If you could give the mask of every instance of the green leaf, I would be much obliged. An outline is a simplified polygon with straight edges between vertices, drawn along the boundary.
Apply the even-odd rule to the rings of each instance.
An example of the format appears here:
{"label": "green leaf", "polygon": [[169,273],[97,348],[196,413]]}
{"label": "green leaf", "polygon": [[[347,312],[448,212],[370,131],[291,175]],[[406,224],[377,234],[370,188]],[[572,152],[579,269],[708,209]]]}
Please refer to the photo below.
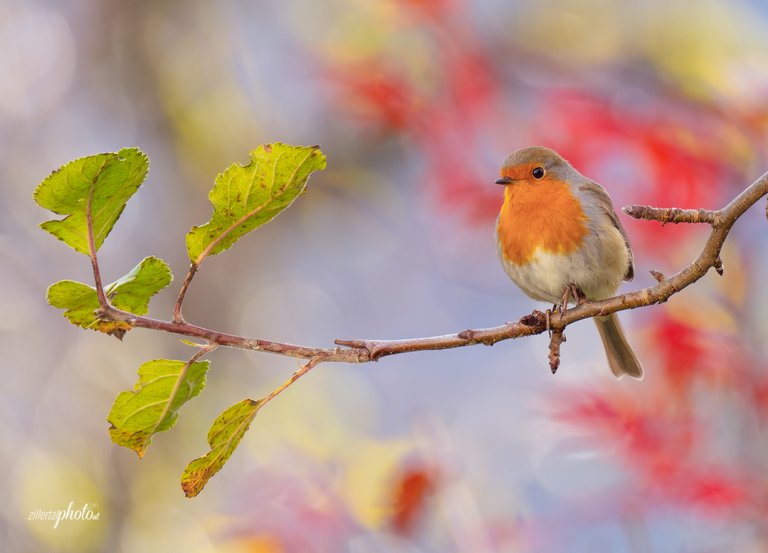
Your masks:
{"label": "green leaf", "polygon": [[119,309],[138,315],[147,314],[150,298],[158,292],[169,285],[173,278],[170,268],[163,260],[153,256],[149,256],[144,259],[128,273],[113,283],[105,287],[105,293],[113,305]]}
{"label": "green leaf", "polygon": [[99,306],[96,290],[92,287],[80,282],[65,280],[51,285],[48,289],[46,294],[48,303],[54,307],[65,310],[64,315],[71,323],[86,329],[90,329],[116,336],[121,339],[127,331],[131,329],[130,325],[123,321],[102,321],[97,319],[95,313]]}
{"label": "green leaf", "polygon": [[111,409],[107,419],[111,426],[109,432],[112,440],[117,444],[134,450],[142,458],[155,433],[168,430],[173,426],[178,418],[178,411],[182,405],[200,393],[204,386],[209,365],[208,361],[190,363],[177,360],[158,359],[142,364],[138,371],[139,380],[133,390],[122,392],[118,395]]}
{"label": "green leaf", "polygon": [[270,145],[261,145],[250,153],[251,162],[247,165],[234,164],[217,176],[215,184],[209,195],[214,211],[211,220],[202,226],[195,226],[187,235],[186,241],[189,257],[193,263],[199,264],[205,257],[223,252],[230,247],[242,236],[271,220],[305,191],[308,178],[312,172],[324,169],[326,165],[325,155],[316,147],[301,147],[275,143]]}
{"label": "green leaf", "polygon": [[95,249],[98,250],[118,219],[127,202],[145,180],[149,164],[147,156],[137,148],[125,148],[116,153],[106,153],[89,156],[69,162],[48,176],[35,190],[34,199],[42,207],[65,217],[59,220],[52,220],[42,223],[41,227],[79,252],[89,256],[90,251],[88,237],[88,218],[92,220]]}
{"label": "green leaf", "polygon": [[181,484],[186,497],[194,497],[201,491],[211,477],[219,471],[230,457],[250,425],[265,400],[259,400],[245,399],[227,409],[217,417],[208,433],[208,442],[211,449],[207,454],[190,462],[182,475]]}
{"label": "green leaf", "polygon": [[[139,315],[147,314],[149,299],[170,283],[173,277],[167,264],[159,258],[150,256],[143,260],[127,274],[105,288],[105,292],[115,307]],[[83,283],[67,280],[55,283],[48,288],[47,299],[51,306],[65,310],[64,315],[71,323],[81,327],[116,335],[120,338],[131,328],[127,322],[103,321],[98,319],[95,313],[99,306],[96,289]]]}

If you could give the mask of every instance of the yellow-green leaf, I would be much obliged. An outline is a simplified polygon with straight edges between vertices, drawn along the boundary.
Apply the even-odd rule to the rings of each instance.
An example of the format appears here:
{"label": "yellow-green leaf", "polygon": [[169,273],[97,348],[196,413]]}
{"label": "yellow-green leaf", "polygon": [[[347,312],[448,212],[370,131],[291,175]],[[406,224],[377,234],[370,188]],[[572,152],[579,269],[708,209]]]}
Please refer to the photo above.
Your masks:
{"label": "yellow-green leaf", "polygon": [[[143,260],[127,274],[105,288],[105,292],[115,307],[138,315],[146,315],[151,297],[170,283],[173,277],[167,264],[159,258],[151,256]],[[99,306],[96,289],[83,283],[67,280],[55,283],[48,288],[47,299],[51,306],[65,310],[64,315],[72,324],[121,337],[131,326],[124,322],[104,321],[98,319],[95,314]]]}
{"label": "yellow-green leaf", "polygon": [[232,454],[256,415],[264,400],[245,399],[227,409],[217,417],[208,433],[208,442],[211,449],[207,454],[190,462],[182,475],[181,484],[186,497],[194,497],[201,491],[211,477],[215,475],[223,466]]}
{"label": "yellow-green leaf", "polygon": [[64,280],[51,285],[48,289],[46,294],[48,303],[54,307],[65,310],[64,315],[71,323],[81,327],[113,335],[121,339],[127,331],[131,329],[128,323],[121,321],[103,321],[98,319],[95,313],[99,306],[96,289],[83,283],[69,280]]}
{"label": "yellow-green leaf", "polygon": [[115,307],[139,315],[147,314],[149,302],[152,296],[170,284],[173,278],[170,268],[163,260],[153,256],[145,258],[128,273],[105,288],[105,293]]}
{"label": "yellow-green leaf", "polygon": [[155,433],[168,430],[174,425],[178,417],[178,411],[182,405],[200,393],[204,386],[209,365],[208,361],[190,363],[178,360],[157,359],[143,364],[138,370],[139,380],[133,390],[122,392],[118,395],[111,409],[107,419],[111,426],[109,433],[114,443],[135,450],[142,458]]}
{"label": "yellow-green leaf", "polygon": [[52,220],[42,223],[41,227],[79,252],[89,256],[90,250],[88,236],[88,219],[92,221],[95,250],[98,250],[118,219],[127,202],[145,180],[149,165],[147,156],[137,148],[126,148],[114,153],[106,153],[89,156],[69,162],[52,173],[35,190],[34,199],[40,206],[64,217],[58,220]]}
{"label": "yellow-green leaf", "polygon": [[305,191],[308,178],[315,171],[324,169],[326,165],[325,155],[316,147],[302,147],[276,143],[268,145],[261,145],[250,153],[250,163],[244,166],[236,163],[217,176],[215,184],[209,195],[214,211],[211,220],[203,225],[193,227],[186,239],[188,253],[192,262],[198,264],[207,256],[217,254],[229,248],[242,236],[271,220]]}

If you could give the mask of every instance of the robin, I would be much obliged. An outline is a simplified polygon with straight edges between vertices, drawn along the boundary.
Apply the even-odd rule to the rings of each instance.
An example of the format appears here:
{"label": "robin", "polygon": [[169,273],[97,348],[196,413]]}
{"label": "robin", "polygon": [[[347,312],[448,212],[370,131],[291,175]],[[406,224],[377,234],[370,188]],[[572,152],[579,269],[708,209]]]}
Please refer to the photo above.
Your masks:
{"label": "robin", "polygon": [[[629,241],[605,189],[581,174],[556,152],[547,148],[534,146],[521,149],[510,155],[503,164],[497,184],[505,185],[504,200],[496,225],[497,248],[503,267],[510,278],[531,298],[552,303],[563,312],[567,307],[570,295],[578,303],[588,300],[600,300],[613,296],[622,280],[630,281],[634,276],[633,255]],[[638,379],[643,377],[642,367],[626,339],[616,313],[601,317],[594,317],[613,374],[619,378],[626,374]]]}

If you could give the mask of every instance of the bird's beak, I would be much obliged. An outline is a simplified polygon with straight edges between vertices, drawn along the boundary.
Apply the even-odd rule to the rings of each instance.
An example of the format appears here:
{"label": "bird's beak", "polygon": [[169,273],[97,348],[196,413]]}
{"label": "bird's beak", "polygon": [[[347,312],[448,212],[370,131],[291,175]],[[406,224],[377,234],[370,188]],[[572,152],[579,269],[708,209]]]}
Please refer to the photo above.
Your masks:
{"label": "bird's beak", "polygon": [[506,185],[510,184],[515,181],[508,177],[501,177],[495,181],[496,184],[501,185]]}

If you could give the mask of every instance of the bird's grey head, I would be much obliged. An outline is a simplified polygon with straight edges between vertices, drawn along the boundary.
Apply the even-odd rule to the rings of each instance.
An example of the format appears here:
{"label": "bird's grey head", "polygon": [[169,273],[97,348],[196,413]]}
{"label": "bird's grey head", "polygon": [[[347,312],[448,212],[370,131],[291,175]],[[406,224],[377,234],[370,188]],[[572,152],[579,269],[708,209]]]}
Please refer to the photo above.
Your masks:
{"label": "bird's grey head", "polygon": [[507,158],[501,168],[501,177],[496,182],[504,185],[516,182],[534,182],[548,177],[563,181],[569,182],[580,175],[568,162],[552,149],[540,146],[531,146],[516,151]]}

